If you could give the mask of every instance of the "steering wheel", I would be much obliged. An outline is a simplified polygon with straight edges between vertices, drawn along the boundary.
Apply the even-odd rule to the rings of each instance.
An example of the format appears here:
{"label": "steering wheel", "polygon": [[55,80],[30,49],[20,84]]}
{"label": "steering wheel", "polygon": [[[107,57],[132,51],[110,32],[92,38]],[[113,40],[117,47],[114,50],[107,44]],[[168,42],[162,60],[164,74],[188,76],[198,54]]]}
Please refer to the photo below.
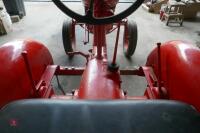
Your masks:
{"label": "steering wheel", "polygon": [[135,11],[143,2],[145,0],[137,0],[129,7],[127,9],[116,15],[111,16],[107,17],[97,18],[93,16],[93,8],[94,0],[90,0],[89,8],[86,14],[87,15],[81,15],[73,11],[66,6],[60,1],[62,0],[52,0],[57,7],[67,15],[74,19],[78,22],[90,24],[95,25],[105,24],[109,24],[122,20],[124,18],[125,18]]}

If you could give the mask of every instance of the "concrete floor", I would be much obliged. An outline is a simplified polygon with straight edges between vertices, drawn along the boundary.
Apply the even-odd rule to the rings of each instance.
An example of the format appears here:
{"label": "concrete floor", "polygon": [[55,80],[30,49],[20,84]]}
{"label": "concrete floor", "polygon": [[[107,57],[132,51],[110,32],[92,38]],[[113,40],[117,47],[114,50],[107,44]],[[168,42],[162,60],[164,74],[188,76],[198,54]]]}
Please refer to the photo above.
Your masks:
{"label": "concrete floor", "polygon": [[[27,16],[23,18],[20,22],[13,24],[13,32],[9,33],[8,35],[0,36],[0,45],[12,40],[27,38],[31,38],[39,41],[46,45],[52,54],[55,64],[65,65],[72,66],[84,66],[84,60],[81,56],[76,56],[71,60],[69,60],[65,53],[62,45],[61,30],[63,20],[68,18],[52,3],[35,3],[27,2],[25,3],[27,14]],[[183,40],[191,42],[195,45],[198,45],[200,41],[200,37],[198,34],[200,31],[200,17],[198,17],[194,20],[190,21],[184,21],[183,26],[181,27],[167,27],[164,23],[159,20],[159,15],[153,14],[147,12],[140,7],[136,12],[129,17],[129,19],[133,19],[137,22],[138,26],[138,32],[139,36],[138,41],[138,45],[135,53],[132,58],[128,60],[123,56],[122,45],[122,35],[120,41],[120,47],[118,51],[118,56],[117,60],[121,67],[122,68],[144,65],[147,57],[151,50],[156,46],[156,42],[165,42],[169,40]],[[129,91],[128,92],[129,95],[143,95],[144,90],[146,85],[144,78],[131,76],[122,76],[122,88]],[[68,76],[70,77],[60,77],[61,83],[64,87],[67,92],[78,87],[80,77]],[[76,31],[77,33],[77,39],[78,49],[86,51],[90,48],[92,40],[87,46],[83,46],[83,31],[79,26]],[[113,50],[113,44],[115,37],[116,31],[108,36],[108,47],[109,59],[111,59],[111,55]],[[79,3],[67,3],[69,7],[79,12],[83,12],[83,6]],[[126,4],[119,4],[116,11],[118,12],[130,5]],[[57,89],[57,86],[54,82],[53,84]]]}

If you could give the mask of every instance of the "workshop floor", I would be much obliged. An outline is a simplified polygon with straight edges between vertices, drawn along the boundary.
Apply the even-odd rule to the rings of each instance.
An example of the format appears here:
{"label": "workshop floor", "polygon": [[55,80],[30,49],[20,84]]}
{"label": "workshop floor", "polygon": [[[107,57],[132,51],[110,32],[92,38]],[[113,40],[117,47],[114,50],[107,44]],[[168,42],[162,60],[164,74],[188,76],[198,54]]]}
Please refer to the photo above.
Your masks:
{"label": "workshop floor", "polygon": [[[12,40],[28,38],[34,39],[39,41],[46,45],[50,51],[54,59],[55,64],[65,65],[72,66],[84,66],[85,59],[79,56],[75,56],[72,60],[69,60],[64,51],[62,44],[61,32],[62,24],[63,20],[68,18],[52,3],[46,2],[42,3],[32,2],[27,2],[25,3],[27,14],[27,16],[23,18],[20,22],[13,24],[13,32],[9,33],[8,35],[0,36],[0,45]],[[156,47],[156,42],[165,42],[169,40],[184,40],[190,42],[197,46],[200,42],[200,38],[199,34],[200,30],[200,17],[194,20],[190,21],[184,21],[182,28],[178,26],[168,27],[164,23],[159,20],[159,15],[146,12],[143,8],[139,8],[136,12],[129,17],[129,19],[134,19],[138,25],[138,45],[135,53],[132,58],[128,60],[123,56],[122,43],[122,35],[120,41],[120,47],[118,50],[118,62],[122,68],[144,65],[147,57],[151,50]],[[122,76],[122,88],[129,91],[128,92],[129,95],[143,95],[146,84],[145,80],[141,77],[131,76]],[[78,87],[80,79],[80,76],[74,77],[73,75],[68,77],[60,77],[61,83],[67,92]],[[92,41],[86,46],[83,45],[83,31],[79,26],[76,31],[77,35],[77,39],[78,49],[86,51],[91,47]],[[116,32],[115,32],[107,36],[108,47],[109,61],[113,52],[113,48],[115,37]],[[69,7],[77,11],[82,12],[83,10],[83,4],[77,3],[67,3]],[[121,3],[117,6],[117,11],[126,8],[129,4]],[[54,82],[53,84],[57,89],[57,86]]]}

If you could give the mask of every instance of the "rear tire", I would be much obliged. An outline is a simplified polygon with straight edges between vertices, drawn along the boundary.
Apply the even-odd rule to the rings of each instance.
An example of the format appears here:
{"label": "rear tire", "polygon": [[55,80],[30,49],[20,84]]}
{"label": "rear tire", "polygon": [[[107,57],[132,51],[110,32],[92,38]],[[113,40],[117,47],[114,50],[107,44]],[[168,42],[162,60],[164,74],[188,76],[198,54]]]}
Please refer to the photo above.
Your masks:
{"label": "rear tire", "polygon": [[123,44],[123,50],[126,57],[130,57],[134,54],[137,44],[138,33],[137,32],[137,26],[136,22],[132,20],[127,20],[129,21],[125,24],[124,29]]}
{"label": "rear tire", "polygon": [[68,54],[68,52],[72,52],[74,51],[75,43],[75,27],[73,27],[72,22],[72,20],[65,20],[63,23],[62,32],[63,44],[66,54]]}

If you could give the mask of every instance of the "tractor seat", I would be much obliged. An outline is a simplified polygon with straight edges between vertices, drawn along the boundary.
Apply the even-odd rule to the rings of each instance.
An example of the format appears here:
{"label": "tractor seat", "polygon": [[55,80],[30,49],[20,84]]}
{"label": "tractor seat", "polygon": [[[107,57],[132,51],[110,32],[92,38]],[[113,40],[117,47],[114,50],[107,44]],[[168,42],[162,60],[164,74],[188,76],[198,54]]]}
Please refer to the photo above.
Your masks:
{"label": "tractor seat", "polygon": [[133,101],[129,100],[99,101],[75,100],[71,101],[59,100],[50,100],[24,100],[13,102],[7,105],[1,109],[0,114],[0,133],[200,133],[200,115],[192,106],[182,103],[174,101],[158,100],[141,100]]}

